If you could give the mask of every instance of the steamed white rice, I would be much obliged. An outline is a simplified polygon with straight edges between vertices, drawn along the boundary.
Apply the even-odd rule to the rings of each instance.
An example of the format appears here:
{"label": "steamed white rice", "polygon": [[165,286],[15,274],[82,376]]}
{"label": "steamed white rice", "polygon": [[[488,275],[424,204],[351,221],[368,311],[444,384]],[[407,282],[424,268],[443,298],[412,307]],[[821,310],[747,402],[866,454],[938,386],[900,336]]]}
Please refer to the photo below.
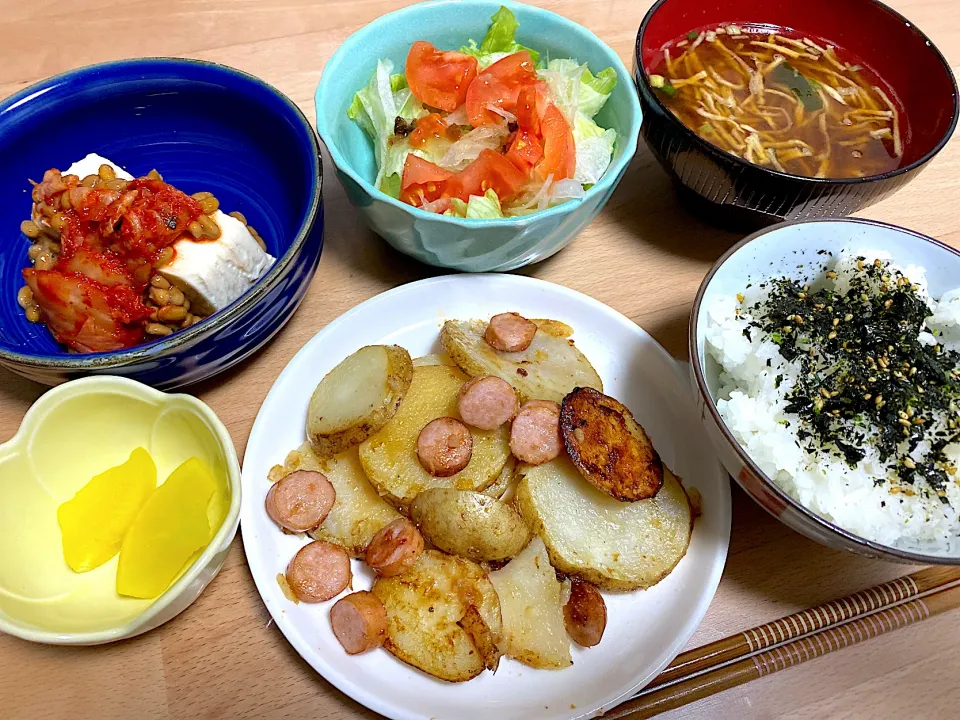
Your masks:
{"label": "steamed white rice", "polygon": [[[719,298],[708,310],[709,318],[706,331],[706,348],[722,368],[717,406],[721,416],[751,458],[782,489],[812,511],[856,535],[887,545],[913,549],[946,551],[960,536],[960,475],[951,477],[946,487],[946,504],[933,493],[919,492],[915,495],[891,494],[891,479],[896,480],[896,471],[881,463],[873,446],[860,447],[867,455],[853,467],[832,454],[811,452],[799,441],[797,416],[785,413],[787,398],[798,379],[799,363],[785,360],[777,344],[759,329],[747,340],[742,331],[752,318],[748,311],[766,298],[768,292],[755,281],[751,288],[742,288],[742,301],[733,296]],[[936,333],[947,350],[960,350],[960,288],[949,291],[936,300],[928,297],[925,270],[912,265],[901,269],[891,263],[891,269],[900,269],[925,295],[933,316],[927,319],[927,329]],[[867,250],[838,257],[831,269],[839,276],[833,281],[822,276],[814,283],[844,292],[855,269],[857,256],[890,260],[888,253]],[[953,466],[960,466],[960,443],[947,445],[945,453]],[[932,334],[920,333],[921,342],[936,343]],[[914,457],[930,449],[923,442],[914,452]],[[783,375],[779,389],[774,386],[777,376]]]}

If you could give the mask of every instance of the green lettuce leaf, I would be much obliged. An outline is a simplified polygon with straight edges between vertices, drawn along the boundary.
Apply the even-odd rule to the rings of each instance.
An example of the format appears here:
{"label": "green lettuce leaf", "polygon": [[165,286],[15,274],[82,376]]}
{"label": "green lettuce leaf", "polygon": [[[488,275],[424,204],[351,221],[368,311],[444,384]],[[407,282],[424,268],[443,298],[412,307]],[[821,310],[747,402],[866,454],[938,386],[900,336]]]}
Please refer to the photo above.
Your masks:
{"label": "green lettuce leaf", "polygon": [[465,218],[480,219],[492,219],[504,217],[498,196],[494,190],[488,189],[484,196],[470,196],[465,213]]}
{"label": "green lettuce leaf", "polygon": [[478,58],[479,64],[482,70],[505,56],[524,50],[528,50],[535,65],[539,60],[539,53],[516,42],[515,33],[519,25],[514,15],[508,8],[502,6],[491,18],[491,25],[486,35],[478,47],[475,41],[470,40],[468,45],[461,47],[460,51]]}
{"label": "green lettuce leaf", "polygon": [[386,194],[396,199],[399,199],[402,175],[397,173],[386,175],[381,181],[379,189]]}
{"label": "green lettuce leaf", "polygon": [[600,128],[594,121],[579,113],[575,121],[573,131],[576,150],[576,167],[574,179],[585,186],[591,186],[599,181],[609,166],[617,137],[616,130]]}
{"label": "green lettuce leaf", "polygon": [[554,59],[549,62],[546,69],[539,71],[540,77],[546,81],[555,101],[571,123],[578,112],[588,118],[593,118],[603,106],[615,87],[617,80],[616,71],[612,68],[607,68],[594,77],[586,65],[580,65],[575,59]]}
{"label": "green lettuce leaf", "polygon": [[468,204],[458,198],[451,198],[451,209],[447,210],[444,215],[464,218],[467,216]]}
{"label": "green lettuce leaf", "polygon": [[383,189],[383,181],[386,176],[401,173],[406,154],[398,144],[391,144],[396,118],[401,117],[407,120],[414,120],[427,114],[421,103],[413,96],[403,74],[392,74],[393,64],[388,60],[381,60],[378,64],[368,84],[357,93],[347,111],[348,117],[357,122],[372,139],[378,171],[374,186]]}
{"label": "green lettuce leaf", "polygon": [[587,67],[581,78],[579,111],[588,118],[593,118],[600,111],[615,87],[617,82],[616,71],[610,66],[594,76]]}

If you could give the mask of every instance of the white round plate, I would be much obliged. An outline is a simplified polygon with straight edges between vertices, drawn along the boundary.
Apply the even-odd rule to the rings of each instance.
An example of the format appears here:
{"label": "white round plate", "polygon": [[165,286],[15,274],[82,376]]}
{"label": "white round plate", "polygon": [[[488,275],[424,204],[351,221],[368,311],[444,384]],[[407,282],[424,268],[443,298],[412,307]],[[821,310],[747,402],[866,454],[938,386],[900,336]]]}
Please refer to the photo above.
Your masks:
{"label": "white round plate", "polygon": [[[652,679],[684,646],[704,616],[719,583],[728,547],[731,515],[729,481],[703,434],[695,414],[692,389],[672,358],[645,332],[625,317],[597,301],[562,287],[520,275],[448,275],[408,284],[370,299],[334,321],[309,341],[284,369],[263,403],[251,433],[243,465],[242,536],[247,559],[259,591],[274,620],[298,653],[332,684],[365,706],[397,720],[517,720],[591,717],[609,709]],[[573,666],[563,670],[535,670],[505,657],[495,675],[488,672],[466,683],[453,684],[434,679],[381,650],[348,657],[330,631],[329,603],[296,605],[285,598],[275,578],[306,540],[282,533],[264,512],[268,470],[305,441],[305,418],[309,399],[318,381],[342,359],[364,345],[388,343],[404,346],[414,357],[440,351],[439,331],[445,319],[485,318],[509,310],[529,317],[558,319],[574,327],[574,339],[601,376],[606,393],[626,404],[645,428],[665,463],[703,496],[703,515],[697,519],[689,551],[668,578],[647,591],[605,594],[609,621],[601,644],[589,650],[573,646]],[[354,590],[368,589],[373,576],[359,561],[354,561]]]}

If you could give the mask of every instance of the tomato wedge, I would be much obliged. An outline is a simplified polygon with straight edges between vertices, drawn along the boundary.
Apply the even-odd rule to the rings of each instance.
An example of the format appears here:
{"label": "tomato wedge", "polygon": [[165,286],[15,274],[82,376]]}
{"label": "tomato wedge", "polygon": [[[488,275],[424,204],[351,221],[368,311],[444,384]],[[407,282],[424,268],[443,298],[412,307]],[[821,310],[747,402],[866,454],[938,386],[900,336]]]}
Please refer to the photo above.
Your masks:
{"label": "tomato wedge", "polygon": [[534,63],[528,51],[524,50],[505,57],[491,65],[482,72],[480,76],[489,76],[495,78],[506,88],[508,93],[504,100],[504,106],[511,111],[516,105],[519,93],[526,87],[536,85],[538,80]]}
{"label": "tomato wedge", "polygon": [[499,60],[480,73],[468,89],[466,99],[468,116],[473,126],[502,122],[502,117],[489,108],[497,107],[511,113],[516,111],[520,94],[529,88],[536,89],[538,82],[535,66],[527,51],[520,51]]}
{"label": "tomato wedge", "polygon": [[503,123],[505,118],[489,108],[496,107],[506,110],[505,101],[510,92],[508,88],[494,77],[489,75],[481,74],[471,83],[466,95],[466,108],[469,121],[475,127],[491,124]]}
{"label": "tomato wedge", "polygon": [[501,202],[506,202],[519,194],[526,182],[526,176],[503,156],[492,150],[484,149],[476,159],[462,171],[457,173],[444,184],[443,196],[454,197],[466,202],[471,195],[482,196],[489,189],[493,189],[497,194]]}
{"label": "tomato wedge", "polygon": [[543,156],[543,147],[538,137],[533,133],[527,130],[518,130],[506,154],[506,158],[520,171],[528,175]]}
{"label": "tomato wedge", "polygon": [[435,113],[430,114],[418,119],[414,129],[410,134],[409,139],[410,145],[414,147],[422,147],[429,141],[433,139],[438,139],[446,137],[447,129],[447,124],[439,114]]}
{"label": "tomato wedge", "polygon": [[519,92],[515,114],[517,118],[517,122],[520,129],[528,131],[536,135],[540,135],[540,125],[541,125],[539,113],[538,90],[535,86],[526,86]]}
{"label": "tomato wedge", "polygon": [[572,131],[564,115],[555,104],[551,103],[545,109],[541,122],[541,131],[543,139],[543,157],[535,167],[536,174],[543,180],[552,175],[554,181],[572,178],[575,172],[576,162],[576,150]]}
{"label": "tomato wedge", "polygon": [[425,202],[436,200],[440,198],[447,180],[453,177],[453,173],[411,153],[406,156],[401,182],[401,190],[399,199],[408,204],[419,207]]}
{"label": "tomato wedge", "polygon": [[452,51],[440,51],[427,41],[415,41],[407,56],[406,75],[409,86],[414,96],[427,106],[451,112],[465,101],[468,88],[476,77],[478,67],[476,58],[463,53]]}

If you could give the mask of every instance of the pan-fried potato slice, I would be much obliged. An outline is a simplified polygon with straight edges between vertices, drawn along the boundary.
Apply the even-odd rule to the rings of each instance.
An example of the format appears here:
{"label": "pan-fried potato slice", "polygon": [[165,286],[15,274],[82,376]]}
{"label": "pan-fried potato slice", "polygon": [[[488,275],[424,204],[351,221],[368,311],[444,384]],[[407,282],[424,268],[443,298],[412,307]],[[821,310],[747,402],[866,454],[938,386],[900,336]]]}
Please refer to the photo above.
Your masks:
{"label": "pan-fried potato slice", "polygon": [[308,440],[298,449],[289,453],[283,465],[272,468],[270,480],[274,482],[299,469],[322,472],[334,487],[336,494],[335,503],[320,527],[308,534],[315,539],[324,540],[340,546],[354,557],[362,558],[366,548],[372,538],[380,529],[401,516],[394,508],[383,500],[366,478],[359,460],[357,448],[352,448],[331,458],[321,458],[316,454]]}
{"label": "pan-fried potato slice", "polygon": [[497,644],[500,639],[491,629],[476,606],[470,605],[465,614],[458,624],[468,635],[479,653],[485,667],[490,670],[495,672],[498,667],[502,653]]}
{"label": "pan-fried potato slice", "polygon": [[660,458],[643,428],[622,403],[591,388],[577,388],[564,398],[561,409],[560,426],[566,451],[585,479],[600,490],[621,501],[633,501],[654,497],[663,483],[663,468]]}
{"label": "pan-fried potato slice", "polygon": [[448,354],[460,368],[473,377],[492,375],[502,378],[515,388],[523,401],[541,399],[561,402],[564,396],[576,387],[592,387],[602,390],[601,379],[585,356],[565,336],[570,327],[556,321],[537,320],[538,330],[530,346],[525,351],[510,353],[497,351],[484,341],[483,337],[487,324],[484,320],[452,320],[444,323],[441,333],[441,343]]}
{"label": "pan-fried potato slice", "polygon": [[360,445],[360,459],[367,476],[383,497],[403,510],[423,490],[433,487],[443,487],[480,491],[492,484],[499,476],[509,456],[509,428],[505,425],[490,432],[470,428],[473,440],[472,456],[467,466],[458,473],[447,477],[434,477],[424,470],[417,457],[416,442],[423,427],[438,417],[460,418],[457,408],[457,393],[467,378],[458,368],[439,365],[414,367],[412,382],[394,418],[379,432]]}
{"label": "pan-fried potato slice", "polygon": [[628,590],[651,587],[669,574],[686,552],[691,536],[693,517],[688,499],[681,484],[668,469],[664,467],[664,485],[655,497],[628,503],[620,502],[601,492],[588,483],[568,458],[562,456],[544,465],[523,467],[523,476],[517,488],[516,502],[525,522],[545,541],[554,567],[564,573],[579,576],[603,589]]}
{"label": "pan-fried potato slice", "polygon": [[548,319],[532,319],[530,320],[538,326],[538,330],[558,338],[568,338],[572,336],[574,332],[572,327],[560,321]]}
{"label": "pan-fried potato slice", "polygon": [[442,353],[430,354],[413,359],[413,366],[415,367],[437,365],[455,366],[455,364],[449,356],[444,352],[440,352]]}
{"label": "pan-fried potato slice", "polygon": [[375,345],[364,347],[346,358],[323,378],[312,395],[307,414],[307,435],[317,452],[324,456],[331,456],[359,444],[382,428],[394,415],[411,383],[413,365],[409,354],[403,347]]}
{"label": "pan-fried potato slice", "polygon": [[546,548],[541,538],[534,538],[523,552],[501,569],[489,574],[500,600],[503,628],[502,648],[505,654],[533,667],[557,669],[572,665],[570,645],[563,618],[563,586],[557,579],[554,569],[550,564]]}
{"label": "pan-fried potato slice", "polygon": [[518,513],[510,506],[482,493],[445,488],[433,488],[421,492],[410,504],[411,517],[418,526],[425,539],[441,550],[474,561],[501,561],[515,556],[527,545],[531,536],[528,528]]}
{"label": "pan-fried potato slice", "polygon": [[482,491],[486,495],[507,502],[511,502],[513,497],[512,491],[515,485],[515,479],[516,459],[511,454],[497,479],[488,487]]}
{"label": "pan-fried potato slice", "polygon": [[319,527],[309,533],[313,538],[330,542],[342,547],[354,557],[362,558],[369,542],[380,529],[401,516],[395,509],[381,498],[368,480],[360,463],[357,448],[352,448],[331,458],[320,458],[313,451],[309,440],[299,449],[300,459],[300,469],[315,470],[324,474],[334,487],[336,494],[336,500],[333,507]]}
{"label": "pan-fried potato slice", "polygon": [[372,590],[385,606],[388,620],[385,648],[401,660],[435,677],[452,682],[466,681],[480,674],[493,657],[483,638],[477,641],[484,646],[481,651],[471,636],[481,637],[476,617],[468,617],[469,608],[474,607],[489,631],[489,639],[498,645],[503,633],[498,595],[483,570],[474,563],[433,550],[425,550],[410,570],[395,577],[377,579]]}

